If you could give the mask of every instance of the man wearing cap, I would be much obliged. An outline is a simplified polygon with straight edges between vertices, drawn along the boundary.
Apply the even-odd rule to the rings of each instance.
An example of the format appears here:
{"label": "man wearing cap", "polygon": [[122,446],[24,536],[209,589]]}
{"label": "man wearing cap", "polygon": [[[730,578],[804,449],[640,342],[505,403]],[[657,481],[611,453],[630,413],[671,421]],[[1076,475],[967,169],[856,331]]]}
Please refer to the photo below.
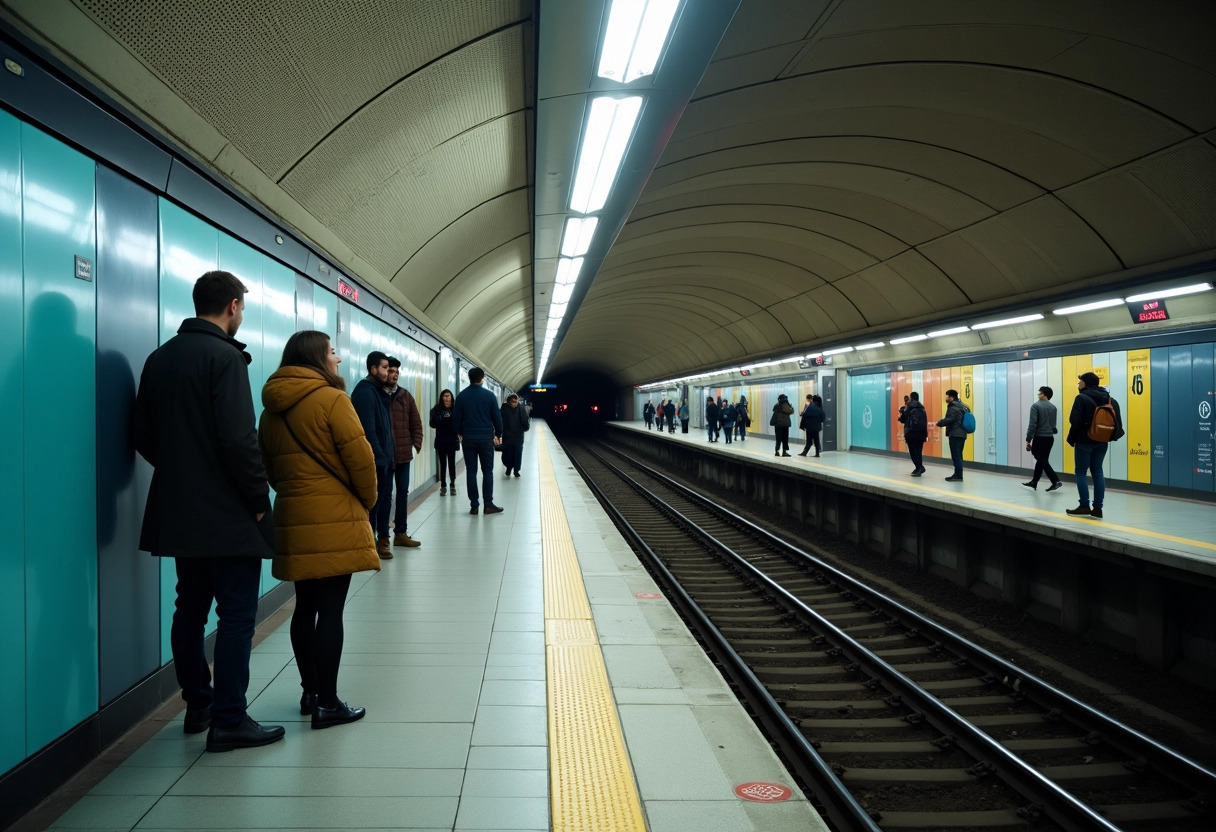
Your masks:
{"label": "man wearing cap", "polygon": [[[1089,439],[1088,432],[1097,407],[1110,404],[1114,407],[1115,419],[1114,440],[1123,435],[1120,405],[1100,384],[1100,378],[1094,372],[1085,372],[1078,377],[1078,394],[1074,400],[1069,418],[1070,428],[1066,441],[1074,448],[1074,467],[1079,497],[1078,508],[1065,510],[1068,515],[1102,518],[1105,484],[1103,464],[1107,451],[1108,442]],[[1088,471],[1094,479],[1094,498],[1091,506],[1086,476]]]}

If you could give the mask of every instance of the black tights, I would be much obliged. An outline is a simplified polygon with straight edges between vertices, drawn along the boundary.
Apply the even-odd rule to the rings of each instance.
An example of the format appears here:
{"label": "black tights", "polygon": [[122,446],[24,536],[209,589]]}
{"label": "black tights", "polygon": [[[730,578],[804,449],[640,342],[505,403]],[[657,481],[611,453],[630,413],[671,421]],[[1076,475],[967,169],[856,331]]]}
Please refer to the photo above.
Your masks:
{"label": "black tights", "polygon": [[456,471],[456,451],[454,450],[438,450],[437,452],[439,459],[439,483],[442,485],[448,482],[455,483]]}
{"label": "black tights", "polygon": [[296,605],[290,628],[291,641],[300,674],[303,692],[317,694],[321,707],[335,707],[337,702],[337,680],[344,639],[342,612],[351,580],[351,574],[330,577],[295,581]]}

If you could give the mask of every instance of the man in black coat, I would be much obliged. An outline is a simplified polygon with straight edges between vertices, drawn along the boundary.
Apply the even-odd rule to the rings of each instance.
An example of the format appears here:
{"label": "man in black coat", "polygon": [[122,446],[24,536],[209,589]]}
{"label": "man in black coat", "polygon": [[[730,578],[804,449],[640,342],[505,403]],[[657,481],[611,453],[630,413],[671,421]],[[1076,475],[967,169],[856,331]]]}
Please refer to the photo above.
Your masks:
{"label": "man in black coat", "polygon": [[[149,356],[142,373],[133,416],[134,447],[154,468],[139,546],[155,556],[175,558],[178,584],[170,638],[176,673],[187,707],[184,728],[188,734],[208,730],[207,751],[222,751],[268,744],[284,737],[282,726],[261,726],[246,714],[249,664],[261,576],[261,559],[273,557],[273,535],[268,484],[257,440],[245,345],[233,338],[243,319],[245,286],[231,273],[213,270],[199,278],[192,293],[197,317],[184,320],[176,335]],[[219,618],[215,649],[214,690],[204,650],[204,628],[214,599]]]}
{"label": "man in black coat", "polygon": [[391,398],[384,388],[389,379],[390,367],[389,357],[379,350],[368,354],[366,361],[368,375],[357,384],[351,394],[351,399],[374,455],[378,481],[378,502],[369,512],[369,520],[377,540],[378,553],[382,559],[392,559],[389,532],[389,526],[394,478],[395,451],[392,426]]}

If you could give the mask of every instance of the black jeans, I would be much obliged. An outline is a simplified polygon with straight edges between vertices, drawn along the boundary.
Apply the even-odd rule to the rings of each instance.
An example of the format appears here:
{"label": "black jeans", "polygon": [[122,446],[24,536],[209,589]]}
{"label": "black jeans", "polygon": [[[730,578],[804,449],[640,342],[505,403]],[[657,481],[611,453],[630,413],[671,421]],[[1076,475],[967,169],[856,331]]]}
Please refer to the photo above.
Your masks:
{"label": "black jeans", "polygon": [[393,468],[390,466],[382,468],[377,466],[378,490],[378,497],[377,502],[369,512],[369,518],[373,532],[377,539],[389,538],[389,523],[391,512],[393,481]]}
{"label": "black jeans", "polygon": [[1054,444],[1054,436],[1034,436],[1031,443],[1031,452],[1036,462],[1031,482],[1036,486],[1044,472],[1052,484],[1059,482],[1059,477],[1050,464],[1049,456]]}
{"label": "black jeans", "polygon": [[456,469],[456,454],[455,450],[437,450],[437,454],[439,458],[439,482],[442,486],[445,482],[450,482],[454,488],[455,483]]}
{"label": "black jeans", "polygon": [[722,428],[725,435],[725,444],[731,444],[732,442],[735,422],[722,422]]}
{"label": "black jeans", "polygon": [[959,478],[963,478],[963,458],[966,436],[960,437],[952,437],[948,437],[951,456],[954,468],[953,476]]}
{"label": "black jeans", "polygon": [[410,472],[410,463],[397,464],[392,472],[396,490],[396,502],[393,525],[395,534],[407,534],[408,520],[407,521]]}
{"label": "black jeans", "polygon": [[681,422],[681,432],[687,435],[688,429],[689,419],[685,418],[680,420]]}
{"label": "black jeans", "polygon": [[789,445],[789,438],[790,426],[774,426],[776,437],[776,451],[781,452],[788,453]]}
{"label": "black jeans", "polygon": [[924,469],[922,453],[923,451],[924,440],[909,439],[905,437],[909,452],[910,457],[916,471],[920,471]]}
{"label": "black jeans", "polygon": [[803,455],[807,454],[812,446],[814,446],[816,455],[820,454],[820,448],[819,431],[806,430],[806,434]]}
{"label": "black jeans", "polygon": [[[177,680],[188,707],[195,709],[210,707],[213,724],[218,727],[235,727],[246,716],[250,653],[260,587],[261,559],[252,557],[176,558],[177,595],[170,636]],[[204,631],[213,600],[219,617],[214,654],[215,673],[214,688],[204,649]]]}
{"label": "black jeans", "polygon": [[322,706],[335,707],[337,698],[337,681],[344,639],[343,610],[351,580],[351,574],[295,581],[296,604],[290,627],[290,637],[304,693],[316,693]]}
{"label": "black jeans", "polygon": [[481,468],[485,503],[489,505],[493,504],[493,488],[494,480],[493,473],[494,446],[491,438],[471,439],[466,437],[463,441],[463,452],[466,469],[466,485],[471,508],[479,508],[479,494],[477,477],[479,463]]}
{"label": "black jeans", "polygon": [[502,459],[504,465],[508,471],[519,471],[522,460],[523,445],[508,445],[504,444],[501,451]]}

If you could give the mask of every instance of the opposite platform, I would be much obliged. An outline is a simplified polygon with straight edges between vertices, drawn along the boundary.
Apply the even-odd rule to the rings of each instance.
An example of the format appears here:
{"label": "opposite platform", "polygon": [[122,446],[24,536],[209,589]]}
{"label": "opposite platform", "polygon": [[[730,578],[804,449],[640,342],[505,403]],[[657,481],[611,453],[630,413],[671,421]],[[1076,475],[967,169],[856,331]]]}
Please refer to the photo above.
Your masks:
{"label": "opposite platform", "polygon": [[[743,709],[571,466],[543,422],[536,420],[525,447],[523,477],[506,479],[496,469],[495,498],[504,514],[470,516],[465,496],[441,497],[434,491],[411,511],[410,528],[422,548],[397,550],[380,572],[355,575],[346,607],[346,640],[338,693],[352,704],[368,707],[366,720],[316,732],[298,712],[300,688],[285,623],[253,650],[250,713],[258,720],[286,724],[286,740],[268,747],[212,755],[203,751],[204,735],[186,736],[175,718],[49,828],[60,829],[245,829],[602,830],[820,830],[825,828]],[[784,803],[741,800],[734,790],[756,782],[780,784],[792,793]],[[786,796],[771,788],[741,789],[750,797]]]}

